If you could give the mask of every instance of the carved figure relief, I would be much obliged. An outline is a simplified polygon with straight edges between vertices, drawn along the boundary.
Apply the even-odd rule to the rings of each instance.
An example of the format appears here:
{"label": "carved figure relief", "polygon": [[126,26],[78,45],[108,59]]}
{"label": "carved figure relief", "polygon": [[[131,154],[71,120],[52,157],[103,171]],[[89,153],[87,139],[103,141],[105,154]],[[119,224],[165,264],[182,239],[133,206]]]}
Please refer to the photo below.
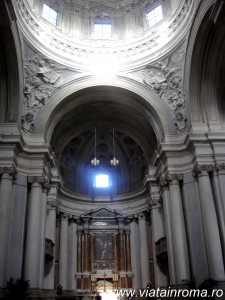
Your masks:
{"label": "carved figure relief", "polygon": [[187,121],[185,113],[185,96],[183,90],[183,77],[182,73],[183,71],[184,55],[184,50],[182,46],[174,52],[171,56],[164,60],[156,63],[152,65],[148,65],[143,71],[144,75],[143,81],[156,93],[168,104],[173,113],[174,117],[175,126],[178,132],[182,132],[186,130],[187,126]]}
{"label": "carved figure relief", "polygon": [[[22,130],[25,132],[31,132],[34,128],[34,124],[33,119],[34,117],[50,96],[53,91],[61,85],[60,78],[60,74],[55,71],[56,66],[50,62],[41,58],[37,53],[30,59],[26,61],[24,66],[25,72],[24,102],[24,114],[21,120]],[[32,122],[29,122],[32,114]],[[28,127],[28,123],[32,123],[32,125]]]}

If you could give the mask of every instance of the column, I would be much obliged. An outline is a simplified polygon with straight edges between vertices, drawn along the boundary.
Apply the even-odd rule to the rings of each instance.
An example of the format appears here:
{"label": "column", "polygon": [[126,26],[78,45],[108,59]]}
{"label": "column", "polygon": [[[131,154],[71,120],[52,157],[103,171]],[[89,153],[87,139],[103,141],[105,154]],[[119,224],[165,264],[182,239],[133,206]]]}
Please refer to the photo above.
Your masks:
{"label": "column", "polygon": [[8,249],[8,239],[10,224],[10,217],[12,202],[12,180],[16,173],[14,168],[10,168],[6,167],[5,168],[1,168],[0,171],[2,174],[0,188],[0,287],[1,287],[5,286],[6,274],[7,253]]}
{"label": "column", "polygon": [[164,287],[168,286],[168,280],[166,272],[168,265],[166,258],[162,261],[161,259],[161,264],[163,263],[164,268],[164,272],[160,269],[159,264],[160,263],[157,258],[156,247],[156,242],[163,238],[166,238],[165,229],[163,210],[161,198],[159,192],[159,187],[157,183],[155,182],[149,182],[150,196],[151,213],[152,231],[153,256],[154,271],[155,283],[155,287]]}
{"label": "column", "polygon": [[25,257],[25,266],[24,270],[25,276],[25,280],[29,280],[30,287],[35,289],[39,289],[42,287],[42,283],[40,279],[42,278],[43,274],[41,273],[43,269],[40,262],[43,262],[43,257],[42,259],[43,252],[41,248],[43,244],[43,240],[44,238],[42,228],[43,201],[42,196],[43,198],[42,191],[42,185],[44,182],[44,177],[28,177],[28,182],[32,183],[30,196],[28,200],[28,204],[29,210],[28,209],[27,228],[26,244]]}
{"label": "column", "polygon": [[82,287],[82,283],[81,279],[82,273],[82,231],[79,229],[78,228],[77,235],[77,266],[76,285],[77,289],[81,289]]}
{"label": "column", "polygon": [[68,214],[66,213],[62,213],[61,217],[61,221],[60,240],[60,244],[59,263],[59,282],[62,286],[63,288],[63,290],[67,290],[67,286],[68,262]]}
{"label": "column", "polygon": [[68,265],[68,290],[75,290],[75,277],[77,258],[77,225],[75,219],[72,217],[69,223],[69,227],[68,246],[68,258],[69,256]]}
{"label": "column", "polygon": [[16,279],[22,277],[22,272],[24,255],[25,229],[26,216],[27,198],[27,177],[19,172],[17,176],[14,188],[13,199],[14,197],[12,208],[12,212],[9,239],[8,253],[7,266],[7,281],[12,277]]}
{"label": "column", "polygon": [[150,280],[149,260],[148,249],[147,236],[146,219],[144,213],[139,213],[138,217],[139,223],[139,241],[140,249],[139,247],[140,253],[140,259],[141,279],[141,288],[143,289],[147,287],[147,284]]}
{"label": "column", "polygon": [[221,164],[219,165],[217,164],[213,169],[212,184],[213,192],[215,199],[215,206],[218,219],[219,230],[220,232],[221,244],[223,255],[223,259],[225,264],[225,217],[224,219],[225,211],[225,164]]}
{"label": "column", "polygon": [[133,274],[133,288],[136,289],[140,289],[141,287],[141,281],[140,262],[140,250],[139,243],[140,245],[139,235],[138,224],[135,218],[130,224],[130,234],[131,254],[131,263]]}
{"label": "column", "polygon": [[175,285],[176,281],[175,261],[174,252],[173,238],[172,234],[171,215],[171,211],[170,202],[168,181],[164,178],[162,178],[160,182],[161,190],[162,190],[163,206],[165,222],[165,226],[167,245],[168,261],[169,269],[169,273],[170,285]]}
{"label": "column", "polygon": [[125,264],[125,256],[124,233],[124,229],[123,220],[120,220],[119,223],[119,261],[120,279],[120,287],[122,288],[126,288],[126,281]]}
{"label": "column", "polygon": [[[56,215],[57,203],[56,199],[57,193],[57,185],[51,185],[50,190],[48,194],[47,201],[47,207],[46,224],[45,237],[50,240],[55,244],[56,226]],[[54,258],[51,260],[45,262],[45,268],[44,287],[46,289],[53,290],[54,288],[55,265],[55,247],[54,245],[54,250],[53,252]]]}
{"label": "column", "polygon": [[50,186],[48,181],[46,179],[45,181],[42,185],[42,206],[41,223],[41,227],[42,225],[41,232],[41,250],[40,266],[40,279],[41,285],[43,288],[44,284],[44,280],[45,262],[45,239],[46,221],[47,203],[47,195]]}
{"label": "column", "polygon": [[171,210],[171,217],[172,233],[174,249],[175,264],[176,276],[176,284],[181,285],[183,280],[191,280],[190,276],[190,272],[189,259],[187,241],[185,224],[184,217],[182,202],[180,186],[179,182],[182,178],[182,174],[170,174],[169,177],[169,190]]}
{"label": "column", "polygon": [[203,228],[202,217],[200,205],[199,189],[198,186],[197,179],[192,170],[183,174],[182,194],[183,200],[183,205],[186,224],[188,243],[189,249],[189,253],[191,268],[192,278],[195,278],[195,282],[198,287],[205,279],[209,278],[208,267],[205,242]]}
{"label": "column", "polygon": [[212,166],[202,165],[204,166],[197,166],[196,171],[198,175],[199,190],[201,207],[202,212],[203,226],[205,238],[206,250],[208,262],[209,270],[209,278],[219,281],[223,281],[225,278],[224,273],[224,269],[222,253],[221,244],[217,219],[214,202],[214,200],[208,171],[212,171]]}
{"label": "column", "polygon": [[89,237],[88,222],[85,221],[84,228],[84,259],[83,276],[83,289],[88,289],[90,288],[89,283],[89,260],[90,256],[89,241]]}
{"label": "column", "polygon": [[130,239],[130,231],[131,230],[127,229],[125,231],[126,251],[126,263],[127,279],[127,288],[132,288],[132,278],[131,261],[131,256]]}
{"label": "column", "polygon": [[121,228],[119,230],[119,241],[120,257],[120,271],[124,271],[123,272],[125,271],[125,267],[124,252],[124,230],[125,229]]}

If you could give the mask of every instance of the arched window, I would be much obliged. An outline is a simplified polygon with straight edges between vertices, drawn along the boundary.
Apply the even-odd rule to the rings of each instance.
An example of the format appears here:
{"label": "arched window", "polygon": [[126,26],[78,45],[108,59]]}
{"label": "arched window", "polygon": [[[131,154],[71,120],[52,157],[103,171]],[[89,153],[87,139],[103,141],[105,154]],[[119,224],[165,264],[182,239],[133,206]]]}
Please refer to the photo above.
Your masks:
{"label": "arched window", "polygon": [[156,24],[162,20],[163,18],[162,7],[163,6],[159,5],[158,6],[151,10],[147,13],[147,18],[149,26],[150,27],[154,26]]}
{"label": "arched window", "polygon": [[97,39],[110,39],[111,37],[111,23],[110,18],[105,14],[100,15],[102,16],[98,16],[95,18],[94,25],[94,38]]}

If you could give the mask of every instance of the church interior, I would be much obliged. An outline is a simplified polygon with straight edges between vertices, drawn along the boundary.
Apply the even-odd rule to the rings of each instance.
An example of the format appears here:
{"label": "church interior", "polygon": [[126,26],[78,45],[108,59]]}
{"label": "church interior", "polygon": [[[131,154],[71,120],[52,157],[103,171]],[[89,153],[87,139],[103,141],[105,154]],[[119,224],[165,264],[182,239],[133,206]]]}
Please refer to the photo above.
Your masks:
{"label": "church interior", "polygon": [[225,50],[225,4],[223,0],[1,0],[0,5],[0,298],[5,298],[6,291],[10,294],[10,284],[27,283],[30,299],[92,299],[96,293],[100,293],[104,300],[112,300],[117,290],[127,290],[199,288],[209,281],[212,288],[225,291]]}

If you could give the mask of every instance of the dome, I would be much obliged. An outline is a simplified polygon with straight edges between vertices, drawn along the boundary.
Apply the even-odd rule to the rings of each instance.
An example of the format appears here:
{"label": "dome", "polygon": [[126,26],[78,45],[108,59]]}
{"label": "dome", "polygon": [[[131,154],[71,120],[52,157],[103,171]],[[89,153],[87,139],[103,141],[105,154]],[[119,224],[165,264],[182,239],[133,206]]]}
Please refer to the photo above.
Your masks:
{"label": "dome", "polygon": [[180,42],[187,32],[190,26],[195,5],[195,1],[185,0],[180,1],[176,0],[165,1],[161,0],[156,1],[150,0],[119,0],[111,1],[97,0],[89,1],[73,0],[55,1],[47,0],[43,5],[43,1],[25,0],[21,0],[16,2],[15,6],[20,27],[29,42],[47,56],[69,67],[90,72],[101,64],[106,68],[112,68],[112,64],[116,72],[137,68],[164,55]]}

